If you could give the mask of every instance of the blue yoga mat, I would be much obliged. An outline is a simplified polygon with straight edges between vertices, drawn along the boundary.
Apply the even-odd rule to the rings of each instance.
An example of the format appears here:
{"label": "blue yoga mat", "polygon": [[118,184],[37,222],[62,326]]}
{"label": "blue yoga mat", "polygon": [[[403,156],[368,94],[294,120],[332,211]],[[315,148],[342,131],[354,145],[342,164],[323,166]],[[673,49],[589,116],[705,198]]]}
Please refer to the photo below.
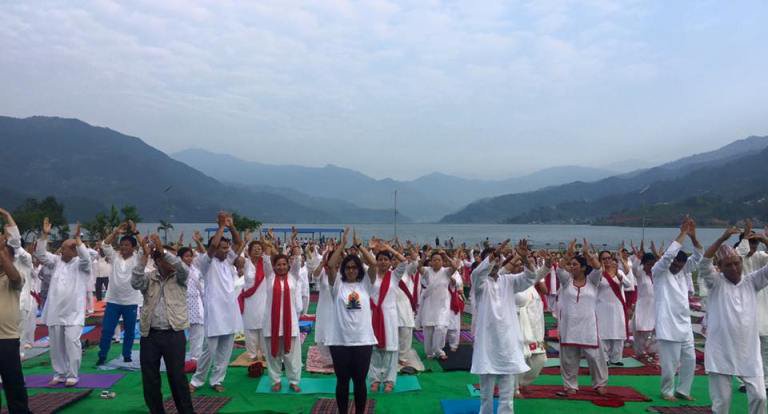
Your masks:
{"label": "blue yoga mat", "polygon": [[[466,400],[441,400],[440,403],[442,410],[444,414],[477,414],[480,409],[480,399],[468,399]],[[496,412],[498,408],[498,400],[494,398],[494,412]]]}
{"label": "blue yoga mat", "polygon": [[[335,376],[328,378],[301,378],[299,385],[301,391],[299,394],[335,394],[336,380]],[[271,390],[272,383],[269,377],[265,376],[260,379],[255,393],[272,394],[297,394],[290,390],[288,380],[283,378],[281,383],[282,387],[281,391],[277,393],[273,393]],[[394,393],[395,393],[421,390],[417,377],[404,375],[397,377]],[[350,382],[350,393],[353,389]],[[383,392],[383,387],[382,385],[379,392]],[[369,395],[374,394],[369,391]]]}

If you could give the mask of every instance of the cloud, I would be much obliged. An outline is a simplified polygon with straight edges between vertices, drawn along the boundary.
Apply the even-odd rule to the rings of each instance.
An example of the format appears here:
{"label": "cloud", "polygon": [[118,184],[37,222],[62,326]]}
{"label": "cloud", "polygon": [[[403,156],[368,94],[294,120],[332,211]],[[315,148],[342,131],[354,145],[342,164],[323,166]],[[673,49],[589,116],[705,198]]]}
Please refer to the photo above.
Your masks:
{"label": "cloud", "polygon": [[[515,158],[515,154],[539,154],[538,145],[562,140],[600,146],[606,136],[634,140],[653,130],[622,129],[622,120],[636,120],[639,114],[624,108],[667,96],[670,73],[688,74],[685,50],[679,55],[658,48],[668,38],[648,36],[661,5],[629,1],[529,1],[525,2],[333,1],[309,2],[277,1],[151,1],[123,2],[97,0],[83,3],[51,2],[0,4],[0,82],[9,86],[0,91],[0,112],[22,116],[37,114],[72,116],[145,138],[152,145],[170,151],[196,146],[233,153],[245,158],[284,163],[320,165],[334,163],[380,177],[412,178],[435,170],[473,176],[508,175],[532,169],[573,162],[568,151],[549,151],[545,158]],[[598,151],[585,153],[582,163],[590,163],[606,155]],[[669,116],[649,107],[641,117]],[[686,24],[706,33],[708,25]],[[672,22],[659,29],[675,32]],[[627,91],[622,99],[616,91]]]}

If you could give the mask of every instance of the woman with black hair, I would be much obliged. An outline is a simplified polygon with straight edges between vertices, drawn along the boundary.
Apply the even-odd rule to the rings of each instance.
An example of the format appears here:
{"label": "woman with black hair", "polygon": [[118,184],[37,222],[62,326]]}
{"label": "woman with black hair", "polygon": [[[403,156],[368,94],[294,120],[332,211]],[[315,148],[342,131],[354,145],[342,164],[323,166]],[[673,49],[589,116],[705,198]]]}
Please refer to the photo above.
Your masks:
{"label": "woman with black hair", "polygon": [[617,259],[610,251],[604,250],[599,252],[598,256],[603,269],[602,276],[598,291],[597,312],[600,316],[598,320],[598,329],[600,333],[601,347],[609,364],[617,366],[624,366],[622,362],[624,343],[629,333],[629,308],[625,290],[632,289],[634,277],[628,263],[622,263],[625,269],[629,269],[627,274],[619,269]]}
{"label": "woman with black hair", "polygon": [[193,250],[188,247],[183,247],[178,250],[177,255],[188,268],[189,272],[187,282],[187,307],[190,325],[188,329],[189,356],[189,360],[197,361],[202,355],[203,343],[205,338],[204,327],[203,286],[202,276],[199,270],[193,263],[195,255]]}
{"label": "woman with black hair", "polygon": [[461,265],[460,260],[451,260],[443,250],[437,251],[427,251],[429,262],[420,268],[422,286],[424,286],[422,303],[419,309],[421,323],[425,339],[424,345],[427,358],[437,358],[444,360],[448,358],[443,350],[445,345],[447,332],[451,319],[451,294],[448,288],[456,288],[456,282],[452,276]]}
{"label": "woman with black hair", "polygon": [[578,377],[579,363],[582,356],[588,361],[593,387],[597,393],[604,395],[608,377],[607,365],[604,354],[600,348],[600,339],[598,333],[596,307],[599,283],[601,283],[602,275],[598,259],[590,253],[588,243],[584,239],[583,256],[576,255],[575,250],[576,241],[574,239],[569,245],[563,261],[556,271],[561,285],[558,298],[561,372],[564,387],[564,391],[557,393],[561,396],[568,396],[576,393],[578,389]]}
{"label": "woman with black hair", "polygon": [[[372,317],[370,299],[371,279],[366,277],[362,262],[357,255],[348,255],[342,259],[342,254],[348,241],[349,228],[346,228],[339,246],[335,249],[329,261],[328,281],[331,288],[332,311],[331,318],[333,327],[328,333],[325,344],[329,346],[334,365],[334,370],[337,377],[336,398],[339,413],[347,413],[349,400],[349,381],[354,383],[355,412],[364,414],[367,400],[367,390],[365,381],[369,370],[373,345],[377,344],[372,325]],[[341,275],[341,280],[337,280],[337,272]]]}

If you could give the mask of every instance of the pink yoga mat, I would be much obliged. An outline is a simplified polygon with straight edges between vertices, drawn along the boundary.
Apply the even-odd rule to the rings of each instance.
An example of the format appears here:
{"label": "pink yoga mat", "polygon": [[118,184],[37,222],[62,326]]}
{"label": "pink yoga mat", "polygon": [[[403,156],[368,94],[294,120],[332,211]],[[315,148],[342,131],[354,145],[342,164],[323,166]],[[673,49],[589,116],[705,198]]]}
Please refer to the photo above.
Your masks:
{"label": "pink yoga mat", "polygon": [[[125,375],[117,373],[118,374],[82,374],[80,375],[78,384],[71,388],[84,388],[88,389],[93,388],[110,388]],[[48,382],[52,379],[52,375],[31,375],[25,377],[26,388],[65,388],[64,382],[54,386],[49,386]]]}

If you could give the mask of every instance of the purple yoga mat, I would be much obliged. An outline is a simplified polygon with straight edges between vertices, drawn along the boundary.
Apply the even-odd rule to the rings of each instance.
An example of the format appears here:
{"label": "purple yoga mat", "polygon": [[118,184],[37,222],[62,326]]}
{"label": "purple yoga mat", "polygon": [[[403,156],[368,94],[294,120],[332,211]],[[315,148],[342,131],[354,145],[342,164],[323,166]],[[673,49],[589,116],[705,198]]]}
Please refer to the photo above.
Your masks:
{"label": "purple yoga mat", "polygon": [[[88,389],[95,388],[110,388],[125,375],[119,373],[115,374],[81,374],[77,385],[72,388],[84,388]],[[48,382],[52,379],[52,375],[31,375],[25,377],[26,388],[65,388],[64,382],[54,386],[49,386]]]}

